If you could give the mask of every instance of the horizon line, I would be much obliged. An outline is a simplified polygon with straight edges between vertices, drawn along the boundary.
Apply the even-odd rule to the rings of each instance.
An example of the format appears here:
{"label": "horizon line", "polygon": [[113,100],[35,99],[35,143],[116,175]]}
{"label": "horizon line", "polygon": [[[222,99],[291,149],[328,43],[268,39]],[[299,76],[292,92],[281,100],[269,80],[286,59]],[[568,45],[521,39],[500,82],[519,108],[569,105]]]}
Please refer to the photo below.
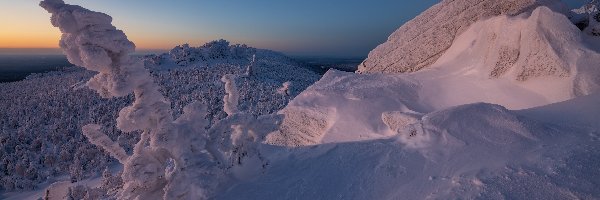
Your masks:
{"label": "horizon line", "polygon": [[[10,47],[0,47],[0,55],[62,55],[63,53],[61,48],[45,47],[33,48],[35,47],[20,47],[16,48]],[[326,55],[312,54],[297,52],[287,52],[275,51],[282,53],[288,57],[303,58],[329,58],[352,59],[366,59],[367,55],[338,55]],[[171,49],[147,48],[137,48],[133,54],[139,53],[148,54],[157,54],[168,53]]]}

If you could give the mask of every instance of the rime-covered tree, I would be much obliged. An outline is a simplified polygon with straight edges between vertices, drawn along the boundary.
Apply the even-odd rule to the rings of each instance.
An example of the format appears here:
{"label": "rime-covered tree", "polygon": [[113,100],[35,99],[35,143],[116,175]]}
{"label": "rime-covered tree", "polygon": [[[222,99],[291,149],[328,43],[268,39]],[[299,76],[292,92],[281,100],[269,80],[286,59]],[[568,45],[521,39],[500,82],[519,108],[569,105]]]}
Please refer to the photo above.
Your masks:
{"label": "rime-covered tree", "polygon": [[[122,176],[124,185],[117,198],[128,199],[146,199],[161,196],[165,199],[205,199],[211,196],[221,177],[227,174],[225,170],[232,166],[231,159],[235,157],[259,155],[255,144],[280,121],[277,116],[264,116],[257,118],[251,115],[238,113],[236,109],[238,102],[236,87],[232,75],[223,79],[225,83],[233,83],[226,87],[227,96],[225,106],[229,116],[209,131],[204,128],[210,124],[205,118],[207,107],[196,102],[186,106],[182,115],[174,120],[170,104],[160,92],[159,88],[141,62],[135,58],[128,55],[135,50],[135,45],[127,39],[124,33],[111,25],[112,18],[106,14],[90,11],[79,6],[67,5],[61,0],[44,0],[40,5],[52,14],[52,24],[60,29],[63,34],[60,44],[70,62],[100,73],[87,82],[87,86],[95,90],[103,97],[119,97],[134,93],[135,99],[132,105],[121,110],[117,119],[117,126],[124,132],[142,131],[140,139],[134,148],[132,155],[127,155],[124,149],[102,132],[100,125],[90,124],[83,127],[83,131],[91,143],[101,147],[124,165]],[[209,58],[227,57],[229,51],[229,43],[223,40],[207,44]],[[234,141],[233,145],[229,142],[224,143],[218,138],[229,138]],[[235,134],[231,136],[225,134],[231,133],[232,127]]]}

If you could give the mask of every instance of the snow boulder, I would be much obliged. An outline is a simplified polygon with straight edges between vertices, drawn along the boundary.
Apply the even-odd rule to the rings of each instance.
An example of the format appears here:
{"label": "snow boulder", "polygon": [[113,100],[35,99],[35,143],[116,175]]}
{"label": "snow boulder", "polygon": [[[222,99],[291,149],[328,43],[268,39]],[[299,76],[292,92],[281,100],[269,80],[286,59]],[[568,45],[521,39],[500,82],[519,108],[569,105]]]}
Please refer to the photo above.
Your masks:
{"label": "snow boulder", "polygon": [[547,6],[561,12],[564,8],[563,4],[556,0],[506,0],[502,1],[492,0],[444,0],[421,14],[398,29],[389,37],[387,41],[370,52],[368,58],[359,66],[358,73],[373,73],[377,72],[390,73],[396,73],[413,72],[430,66],[452,45],[455,38],[469,28],[469,26],[477,21],[500,15],[506,15],[513,16],[530,12],[538,6]]}

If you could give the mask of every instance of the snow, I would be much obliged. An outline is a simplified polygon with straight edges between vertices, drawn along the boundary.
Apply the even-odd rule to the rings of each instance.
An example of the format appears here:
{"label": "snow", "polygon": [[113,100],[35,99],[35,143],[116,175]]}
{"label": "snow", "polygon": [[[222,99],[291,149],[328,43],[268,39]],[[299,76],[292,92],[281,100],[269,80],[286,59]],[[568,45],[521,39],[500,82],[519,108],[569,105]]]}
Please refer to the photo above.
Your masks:
{"label": "snow", "polygon": [[[266,142],[273,145],[270,170],[257,180],[235,185],[217,198],[228,199],[244,198],[273,199],[295,198],[300,199],[474,199],[560,199],[599,198],[598,180],[600,171],[595,167],[600,161],[593,158],[600,155],[598,131],[599,102],[597,57],[598,53],[584,44],[584,36],[562,15],[544,7],[538,7],[529,14],[493,17],[475,23],[455,39],[451,47],[430,67],[410,74],[356,74],[331,70],[319,81],[300,94],[280,113],[287,116],[280,131],[268,136]],[[308,127],[310,131],[286,130],[286,123],[293,127]],[[516,59],[512,53],[502,53],[504,48],[517,49]]]}
{"label": "snow", "polygon": [[225,86],[225,91],[227,94],[225,95],[223,100],[224,104],[224,110],[228,115],[232,115],[238,112],[237,105],[238,107],[239,97],[239,93],[235,84],[235,79],[236,77],[232,75],[226,75],[222,77],[222,81],[224,82]]}
{"label": "snow", "polygon": [[[225,111],[230,115],[218,122],[209,130],[204,129],[210,124],[206,119],[207,107],[195,102],[183,107],[184,113],[175,119],[170,104],[160,92],[160,86],[154,82],[148,71],[140,60],[129,55],[136,47],[122,32],[111,25],[112,18],[106,14],[90,11],[82,7],[64,4],[61,0],[48,0],[40,3],[52,16],[52,24],[60,29],[63,34],[60,45],[72,63],[100,73],[87,82],[88,87],[95,90],[103,97],[122,97],[134,92],[134,104],[120,110],[116,125],[121,131],[140,133],[140,138],[135,146],[131,155],[127,155],[124,149],[101,131],[102,125],[90,124],[83,127],[83,131],[90,141],[111,154],[124,165],[121,177],[124,185],[114,197],[128,199],[139,198],[143,199],[161,197],[168,199],[173,198],[207,198],[212,195],[215,181],[221,174],[228,175],[227,169],[238,172],[264,165],[259,153],[254,146],[260,140],[280,122],[278,115],[267,115],[255,116],[237,111],[239,93],[235,84],[236,75],[227,75],[222,79],[225,84],[225,92],[229,94],[224,99]],[[235,56],[242,56],[239,51],[251,49],[238,46],[230,47],[225,40],[208,43],[202,49],[210,59],[224,59],[231,48]],[[82,192],[88,196],[98,190],[76,187],[69,189],[69,195],[79,199]],[[231,138],[232,144],[222,143],[223,134],[232,132],[236,133]],[[77,159],[75,166],[71,168],[78,176],[82,176],[83,170]],[[253,78],[254,58],[244,78]],[[185,45],[180,53],[185,53],[189,47]],[[274,73],[266,73],[268,79]],[[286,82],[290,80],[275,80]]]}
{"label": "snow", "polygon": [[[372,139],[393,134],[382,121],[382,113],[388,111],[425,112],[424,108],[420,105],[417,92],[418,84],[400,76],[392,76],[380,74],[365,75],[329,70],[322,79],[297,96],[281,113],[286,115],[280,132],[270,136],[267,142],[271,144],[291,144],[291,146],[316,144],[322,143]],[[281,140],[282,136],[294,141]]]}
{"label": "snow", "polygon": [[[427,114],[413,128],[418,130],[414,136],[404,135],[410,132],[382,139],[323,144],[286,150],[281,147],[269,147],[271,166],[264,175],[255,180],[247,181],[235,185],[218,195],[217,199],[400,199],[425,199],[450,198],[471,199],[475,198],[492,199],[555,199],[598,198],[600,193],[597,189],[600,171],[595,167],[600,160],[591,158],[600,156],[599,141],[589,136],[587,131],[567,126],[547,124],[498,105],[480,103],[459,106]],[[597,108],[597,99],[593,101],[576,102],[580,107]],[[548,115],[545,108],[538,108],[539,113]],[[566,102],[570,105],[575,102]]]}
{"label": "snow", "polygon": [[[395,39],[423,33],[423,38],[413,41],[389,42],[373,51],[405,54],[407,46],[411,53],[400,62],[387,53],[381,63],[396,62],[383,70],[365,60],[361,72],[414,72],[405,74],[351,73],[330,70],[318,82],[306,88],[314,76],[273,52],[229,44],[225,40],[214,41],[200,47],[177,46],[170,53],[138,59],[127,55],[134,47],[124,34],[111,25],[111,18],[104,14],[65,4],[60,0],[47,0],[40,4],[53,14],[52,22],[64,33],[61,44],[72,62],[99,72],[87,85],[106,97],[119,97],[134,92],[135,98],[132,106],[126,107],[118,114],[117,125],[121,131],[135,133],[133,152],[128,152],[112,134],[103,134],[108,127],[93,124],[81,127],[89,142],[104,150],[123,164],[123,169],[117,176],[104,172],[101,186],[88,187],[57,183],[50,193],[66,193],[78,198],[158,199],[591,199],[600,198],[600,147],[600,70],[596,64],[599,57],[587,34],[582,34],[561,12],[559,1],[485,1],[447,0],[433,7],[389,37]],[[200,78],[210,77],[199,88],[218,88],[219,94],[209,93],[212,99],[208,105],[187,95],[192,89],[177,90]],[[83,176],[83,161],[78,158],[70,168],[74,178]],[[198,73],[176,85],[179,73]],[[253,102],[277,104],[266,111]],[[172,104],[169,100],[171,96],[187,96],[183,100]],[[426,45],[415,47],[412,42],[427,43],[436,47],[431,49]],[[220,117],[210,107],[222,106]],[[64,84],[78,88],[76,79]],[[413,26],[430,23],[423,31]],[[257,90],[266,96],[253,97],[253,90]],[[112,183],[119,185],[108,190],[105,186]],[[91,23],[103,28],[96,31]]]}
{"label": "snow", "polygon": [[117,143],[115,143],[105,134],[100,131],[102,127],[96,124],[90,124],[81,128],[83,133],[88,139],[91,143],[97,146],[101,146],[104,150],[110,152],[111,156],[117,159],[120,163],[124,163],[128,156],[124,149]]}
{"label": "snow", "polygon": [[[480,96],[478,101],[488,102],[501,104],[511,108],[527,108],[570,99],[576,96],[586,95],[599,91],[600,73],[594,64],[600,55],[595,51],[587,48],[583,43],[582,35],[576,27],[570,24],[565,16],[540,6],[529,16],[508,17],[504,16],[493,18],[476,23],[463,34],[456,39],[455,44],[429,69],[414,74],[419,79],[431,78],[436,80],[428,82],[434,89],[430,95],[435,95],[447,104],[470,103],[467,99],[475,95]],[[515,49],[516,53],[514,58],[506,58],[502,52],[503,49]],[[474,90],[472,94],[465,94],[464,88],[479,88],[483,91]],[[503,60],[511,61],[510,65],[505,65]],[[485,90],[493,91],[499,95],[491,94]],[[504,94],[517,96],[521,98],[513,98]]]}
{"label": "snow", "polygon": [[[556,103],[534,108],[519,110],[518,113],[522,114],[546,123],[557,124],[568,126],[588,127],[594,130],[600,130],[600,112],[600,94],[596,93],[591,95],[585,96],[568,101]],[[592,135],[597,135],[593,137],[598,137],[598,133],[589,133]]]}
{"label": "snow", "polygon": [[475,22],[498,16],[507,15],[512,16],[530,12],[538,6],[547,6],[558,12],[566,13],[566,6],[562,4],[559,0],[514,0],[508,1],[486,0],[444,0],[428,9],[412,20],[403,25],[390,36],[386,42],[380,45],[370,52],[368,57],[359,67],[358,72],[363,73],[394,73],[415,72],[430,66],[445,53],[448,48],[452,45],[455,38],[463,33]]}
{"label": "snow", "polygon": [[[97,175],[108,165],[118,161],[110,158],[107,153],[90,144],[82,132],[82,127],[90,123],[101,124],[103,132],[120,145],[129,153],[140,138],[138,134],[124,133],[117,128],[115,119],[120,109],[132,103],[133,95],[119,98],[104,99],[85,86],[86,81],[96,73],[77,68],[60,71],[33,75],[24,81],[0,84],[0,90],[4,96],[0,100],[0,128],[0,139],[6,141],[3,146],[8,149],[22,149],[18,151],[7,150],[0,153],[6,165],[0,165],[0,169],[7,169],[10,173],[2,177],[1,187],[9,191],[26,191],[45,187],[37,184],[58,176],[68,175],[76,160],[80,158],[83,170],[83,178]],[[258,115],[272,114],[284,107],[287,103],[301,91],[317,80],[319,76],[279,53],[257,49],[256,63],[254,76],[247,78],[239,78],[235,81],[240,89],[239,109],[243,112]],[[213,61],[211,65],[196,64],[162,70],[163,65],[155,66],[151,71],[153,77],[160,86],[160,91],[171,103],[174,117],[179,117],[183,112],[184,106],[196,101],[207,105],[207,120],[212,124],[226,117],[223,107],[224,85],[220,80],[224,74],[236,74],[242,76],[245,72],[246,65],[237,64],[219,63],[224,61]],[[20,176],[13,168],[18,165],[36,170],[26,177]],[[286,82],[292,82],[288,95],[278,94],[278,89]],[[244,63],[249,63],[246,57]]]}

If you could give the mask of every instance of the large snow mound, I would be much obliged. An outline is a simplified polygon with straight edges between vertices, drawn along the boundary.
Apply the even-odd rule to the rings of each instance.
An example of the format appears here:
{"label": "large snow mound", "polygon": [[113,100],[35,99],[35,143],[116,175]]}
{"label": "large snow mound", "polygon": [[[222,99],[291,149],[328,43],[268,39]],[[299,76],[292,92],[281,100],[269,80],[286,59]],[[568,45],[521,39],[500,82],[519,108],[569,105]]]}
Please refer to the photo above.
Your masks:
{"label": "large snow mound", "polygon": [[538,6],[547,6],[559,11],[565,10],[559,0],[512,0],[508,1],[486,0],[445,0],[435,5],[401,27],[389,36],[388,40],[370,52],[368,57],[359,67],[358,72],[365,73],[372,73],[377,72],[392,73],[413,72],[430,66],[452,45],[455,38],[469,28],[471,24],[481,20],[500,15],[509,15],[513,16],[518,14],[530,12]]}

